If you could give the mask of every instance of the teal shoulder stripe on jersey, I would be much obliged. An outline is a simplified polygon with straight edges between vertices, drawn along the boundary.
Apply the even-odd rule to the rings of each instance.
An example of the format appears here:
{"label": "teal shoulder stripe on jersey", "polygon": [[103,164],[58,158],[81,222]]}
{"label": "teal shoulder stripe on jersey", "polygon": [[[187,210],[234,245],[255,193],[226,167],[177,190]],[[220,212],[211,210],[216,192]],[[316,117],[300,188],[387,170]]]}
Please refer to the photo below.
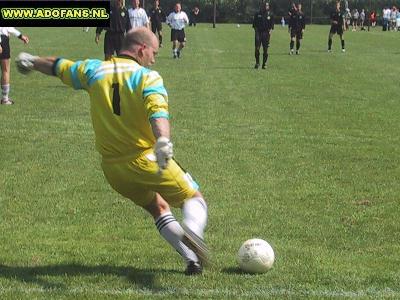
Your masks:
{"label": "teal shoulder stripe on jersey", "polygon": [[105,73],[103,72],[99,72],[98,74],[98,69],[102,64],[103,62],[99,60],[90,60],[85,68],[85,74],[87,75],[88,81],[87,83],[89,87],[93,85],[96,81],[103,79],[105,77]]}
{"label": "teal shoulder stripe on jersey", "polygon": [[92,59],[85,61],[85,65],[84,72],[88,81],[89,82],[94,76],[98,68],[101,66],[102,62],[103,61],[95,59]]}
{"label": "teal shoulder stripe on jersey", "polygon": [[155,94],[161,94],[167,96],[167,92],[164,86],[152,86],[150,87],[146,87],[143,91],[143,97],[147,97],[148,95]]}
{"label": "teal shoulder stripe on jersey", "polygon": [[78,70],[79,66],[83,63],[82,61],[78,61],[74,63],[70,68],[71,77],[74,89],[81,89],[83,88],[79,79],[79,75]]}
{"label": "teal shoulder stripe on jersey", "polygon": [[161,112],[157,112],[151,115],[149,119],[150,120],[156,119],[159,118],[164,118],[169,119],[169,113],[167,112],[163,112],[163,111]]}
{"label": "teal shoulder stripe on jersey", "polygon": [[126,83],[129,89],[133,92],[139,85],[142,80],[144,75],[149,73],[152,70],[142,67],[131,75],[129,79],[128,79]]}

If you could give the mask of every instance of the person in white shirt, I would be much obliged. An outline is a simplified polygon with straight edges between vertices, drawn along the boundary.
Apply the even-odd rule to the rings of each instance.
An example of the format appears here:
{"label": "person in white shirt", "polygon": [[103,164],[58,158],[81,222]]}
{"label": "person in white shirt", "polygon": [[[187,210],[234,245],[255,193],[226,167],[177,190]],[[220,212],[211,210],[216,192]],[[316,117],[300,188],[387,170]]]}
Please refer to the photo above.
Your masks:
{"label": "person in white shirt", "polygon": [[144,9],[140,7],[140,0],[132,0],[132,5],[133,7],[128,10],[129,17],[132,30],[133,28],[144,27],[149,28],[149,19]]}
{"label": "person in white shirt", "polygon": [[390,28],[391,30],[396,31],[397,28],[396,27],[397,10],[398,9],[394,5],[390,13]]}
{"label": "person in white shirt", "polygon": [[181,5],[179,2],[175,4],[174,12],[169,14],[166,20],[167,25],[171,27],[171,40],[173,44],[172,48],[173,52],[173,58],[180,58],[182,49],[185,47],[186,38],[184,28],[189,22],[187,14],[181,10]]}
{"label": "person in white shirt", "polygon": [[353,27],[352,31],[357,31],[359,19],[359,13],[357,9],[354,9],[352,17],[353,18],[352,23],[352,27]]}
{"label": "person in white shirt", "polygon": [[23,34],[14,27],[0,27],[0,55],[1,77],[1,85],[2,95],[0,103],[4,105],[10,105],[15,103],[9,98],[10,88],[10,48],[9,39],[10,33],[17,37],[21,40],[26,44],[29,42],[29,38]]}
{"label": "person in white shirt", "polygon": [[364,25],[366,16],[365,11],[363,8],[360,13],[360,26],[362,31],[364,31],[365,30]]}
{"label": "person in white shirt", "polygon": [[382,27],[383,25],[383,31],[388,31],[390,28],[390,15],[391,11],[390,8],[386,7],[385,7],[382,12],[383,20]]}

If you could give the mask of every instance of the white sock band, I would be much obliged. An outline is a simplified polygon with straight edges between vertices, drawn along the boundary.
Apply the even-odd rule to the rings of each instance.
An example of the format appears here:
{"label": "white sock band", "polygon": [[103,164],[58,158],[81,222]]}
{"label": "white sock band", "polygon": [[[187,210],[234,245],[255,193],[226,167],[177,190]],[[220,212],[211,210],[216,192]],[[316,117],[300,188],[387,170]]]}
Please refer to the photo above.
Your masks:
{"label": "white sock band", "polygon": [[184,204],[182,209],[183,215],[183,223],[192,231],[197,235],[202,238],[204,237],[204,231],[207,224],[207,205],[203,198],[199,197],[195,197],[187,200]]}
{"label": "white sock band", "polygon": [[10,84],[5,84],[7,85],[1,85],[2,93],[2,98],[3,100],[7,100],[9,97],[10,88]]}
{"label": "white sock band", "polygon": [[183,236],[183,229],[179,223],[172,214],[171,212],[167,212],[158,217],[155,224],[161,235],[186,261],[186,262],[193,261],[197,262],[198,259],[195,253],[191,250],[184,244],[183,244],[181,240]]}

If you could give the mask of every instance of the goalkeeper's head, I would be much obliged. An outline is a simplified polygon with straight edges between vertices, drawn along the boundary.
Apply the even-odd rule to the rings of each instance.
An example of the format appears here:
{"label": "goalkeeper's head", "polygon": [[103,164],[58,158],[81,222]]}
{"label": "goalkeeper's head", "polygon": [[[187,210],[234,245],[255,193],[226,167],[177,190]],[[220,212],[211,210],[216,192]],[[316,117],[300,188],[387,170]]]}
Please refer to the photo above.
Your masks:
{"label": "goalkeeper's head", "polygon": [[147,28],[143,27],[139,27],[131,30],[127,33],[123,41],[121,50],[119,54],[131,56],[141,65],[144,66],[150,66],[155,63],[155,57],[158,53],[159,46],[158,39],[152,31]]}

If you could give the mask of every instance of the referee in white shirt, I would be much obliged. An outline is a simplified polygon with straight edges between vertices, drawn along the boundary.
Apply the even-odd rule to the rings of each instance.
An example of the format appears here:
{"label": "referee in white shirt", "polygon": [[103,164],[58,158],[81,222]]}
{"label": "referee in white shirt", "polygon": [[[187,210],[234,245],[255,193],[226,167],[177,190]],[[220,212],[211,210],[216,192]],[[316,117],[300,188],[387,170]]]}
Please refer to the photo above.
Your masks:
{"label": "referee in white shirt", "polygon": [[172,49],[174,58],[180,58],[181,52],[185,45],[186,40],[184,28],[189,22],[188,16],[185,12],[181,11],[181,5],[179,2],[175,4],[174,12],[170,13],[165,22],[171,27],[171,40],[173,43]]}
{"label": "referee in white shirt", "polygon": [[140,0],[132,0],[132,8],[128,9],[129,19],[130,19],[131,27],[132,29],[140,27],[145,27],[149,28],[149,19],[146,12],[143,8],[140,7]]}

